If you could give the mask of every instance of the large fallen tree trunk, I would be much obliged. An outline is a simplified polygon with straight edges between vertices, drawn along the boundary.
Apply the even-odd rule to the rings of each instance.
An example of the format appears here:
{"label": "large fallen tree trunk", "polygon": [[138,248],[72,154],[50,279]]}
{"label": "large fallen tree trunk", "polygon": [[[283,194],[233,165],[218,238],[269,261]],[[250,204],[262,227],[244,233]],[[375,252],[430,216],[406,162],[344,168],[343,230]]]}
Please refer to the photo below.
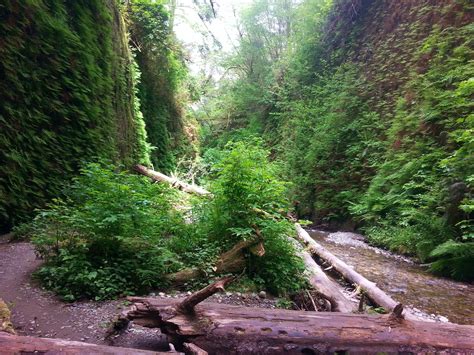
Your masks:
{"label": "large fallen tree trunk", "polygon": [[164,182],[169,184],[173,187],[175,187],[183,191],[190,193],[201,195],[209,195],[210,192],[198,186],[194,185],[188,184],[177,179],[174,179],[164,174],[157,172],[142,165],[139,164],[134,166],[134,170],[150,178],[155,181],[160,182]]}
{"label": "large fallen tree trunk", "polygon": [[[311,253],[321,258],[329,263],[338,272],[346,279],[355,284],[361,287],[366,296],[378,305],[400,317],[403,311],[403,306],[394,300],[382,290],[376,286],[376,284],[368,280],[344,262],[331,253],[325,248],[314,240],[299,224],[295,224],[297,232],[298,239],[308,246]],[[415,319],[416,318],[405,311],[405,316]]]}
{"label": "large fallen tree trunk", "polygon": [[18,336],[0,332],[0,354],[71,354],[69,355],[78,354],[92,354],[100,355],[104,354],[117,355],[136,355],[183,354],[175,351],[162,352],[148,351],[128,348],[105,346],[74,341],[70,341],[59,339],[38,338],[23,336]]}
{"label": "large fallen tree trunk", "polygon": [[[336,312],[350,313],[356,311],[357,309],[356,305],[349,300],[341,291],[341,287],[334,281],[330,279],[307,251],[301,250],[301,246],[295,246],[297,253],[304,262],[307,276],[309,283],[319,295],[330,303],[331,307],[331,311]],[[292,240],[296,243],[296,241]]]}
{"label": "large fallen tree trunk", "polygon": [[135,303],[127,314],[127,318],[143,326],[159,328],[171,338],[178,350],[181,344],[190,342],[212,354],[248,354],[252,353],[273,354],[285,353],[292,354],[307,354],[345,352],[387,352],[391,353],[406,352],[419,353],[425,351],[474,352],[474,326],[424,322],[401,319],[388,315],[364,315],[322,312],[312,312],[266,309],[252,308],[204,302],[196,306],[191,314],[183,313],[179,311],[182,300],[174,299],[139,298],[134,297],[129,299]]}

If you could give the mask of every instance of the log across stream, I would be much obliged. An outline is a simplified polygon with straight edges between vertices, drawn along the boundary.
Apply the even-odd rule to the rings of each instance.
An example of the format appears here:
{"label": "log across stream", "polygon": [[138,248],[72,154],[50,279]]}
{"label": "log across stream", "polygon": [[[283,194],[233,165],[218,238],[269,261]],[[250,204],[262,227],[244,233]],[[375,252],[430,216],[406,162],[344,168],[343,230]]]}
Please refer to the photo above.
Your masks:
{"label": "log across stream", "polygon": [[422,267],[409,259],[369,245],[360,234],[342,232],[332,233],[316,230],[308,230],[311,237],[328,250],[346,263],[353,266],[356,270],[375,283],[397,301],[403,303],[406,308],[426,319],[441,321],[448,321],[460,324],[474,324],[474,285],[437,277],[429,273]]}

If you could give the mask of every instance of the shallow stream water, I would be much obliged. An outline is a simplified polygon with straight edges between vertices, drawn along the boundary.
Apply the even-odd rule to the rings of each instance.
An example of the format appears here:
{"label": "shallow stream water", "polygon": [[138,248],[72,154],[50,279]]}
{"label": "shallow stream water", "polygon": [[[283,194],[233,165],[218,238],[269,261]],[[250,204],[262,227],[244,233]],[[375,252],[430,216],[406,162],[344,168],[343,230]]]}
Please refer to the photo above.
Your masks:
{"label": "shallow stream water", "polygon": [[410,259],[396,255],[381,249],[370,246],[365,242],[363,237],[357,234],[344,232],[330,233],[314,230],[309,230],[310,235],[317,241],[364,276],[375,283],[396,300],[402,303],[415,313],[419,313],[439,321],[449,321],[454,323],[474,325],[474,285],[450,280],[434,276]]}

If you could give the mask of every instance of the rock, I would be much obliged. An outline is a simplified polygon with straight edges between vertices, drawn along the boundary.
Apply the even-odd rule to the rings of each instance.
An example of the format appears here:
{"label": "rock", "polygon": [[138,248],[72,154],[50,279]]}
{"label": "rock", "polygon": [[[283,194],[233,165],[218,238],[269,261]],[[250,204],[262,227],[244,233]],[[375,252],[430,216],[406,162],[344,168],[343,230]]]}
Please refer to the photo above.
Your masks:
{"label": "rock", "polygon": [[442,322],[446,322],[445,323],[449,322],[449,319],[446,317],[442,316],[438,316],[438,320]]}
{"label": "rock", "polygon": [[154,297],[157,295],[154,293],[150,293],[149,296]]}
{"label": "rock", "polygon": [[258,298],[265,299],[266,297],[267,296],[265,291],[260,291],[258,295],[260,297]]}
{"label": "rock", "polygon": [[160,292],[157,294],[161,297],[165,297],[167,295],[165,293],[161,292]]}
{"label": "rock", "polygon": [[230,292],[226,292],[226,296],[229,297],[233,296],[232,295],[232,293]]}
{"label": "rock", "polygon": [[399,293],[404,294],[408,291],[406,289],[402,288],[391,288],[389,291],[393,293]]}

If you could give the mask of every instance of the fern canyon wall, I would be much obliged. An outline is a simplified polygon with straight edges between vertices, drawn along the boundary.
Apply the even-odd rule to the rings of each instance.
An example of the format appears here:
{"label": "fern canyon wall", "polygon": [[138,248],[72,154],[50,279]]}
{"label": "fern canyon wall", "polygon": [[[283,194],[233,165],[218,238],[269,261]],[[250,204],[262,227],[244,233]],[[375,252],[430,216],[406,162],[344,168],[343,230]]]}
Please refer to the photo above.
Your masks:
{"label": "fern canyon wall", "polygon": [[[133,25],[132,10],[115,0],[53,1],[29,0],[23,1],[7,0],[0,4],[0,123],[1,130],[0,153],[0,229],[6,230],[23,218],[30,215],[35,208],[43,206],[48,199],[58,195],[66,181],[76,174],[84,162],[102,160],[129,167],[140,162],[149,165],[151,155],[156,163],[159,159],[169,160],[169,146],[170,134],[165,126],[175,124],[167,121],[179,121],[178,113],[172,117],[157,113],[161,127],[155,128],[148,113],[168,103],[144,101],[145,117],[141,113],[140,98],[147,95],[140,87],[140,66],[136,66],[129,42],[129,27]],[[149,25],[148,29],[160,28],[165,32],[157,42],[168,36],[166,12],[162,5],[149,5],[162,16]],[[161,86],[168,88],[166,100],[173,101],[175,83],[168,77],[161,75]],[[160,57],[177,59],[168,45],[155,51]],[[154,140],[148,141],[145,121],[153,128],[148,134]],[[167,67],[167,76],[176,75],[173,68]],[[138,33],[132,43],[141,43],[142,39]],[[153,64],[164,67],[167,63],[164,59]],[[153,150],[149,143],[160,148]],[[137,7],[143,2],[137,1]]]}
{"label": "fern canyon wall", "polygon": [[290,66],[294,73],[282,91],[286,98],[277,102],[278,131],[285,139],[279,150],[289,163],[289,172],[293,177],[300,213],[319,223],[362,228],[374,242],[405,252],[416,253],[423,259],[438,245],[448,240],[467,241],[472,238],[473,118],[472,114],[473,76],[472,56],[473,20],[472,4],[468,1],[377,1],[336,1],[330,8],[327,21],[319,27],[322,33],[319,39],[307,42],[296,51],[296,59]]}
{"label": "fern canyon wall", "polygon": [[441,254],[453,262],[463,263],[458,270],[471,269],[474,258],[473,235],[473,186],[474,162],[472,101],[473,89],[473,2],[460,0],[418,0],[414,1],[370,0],[310,0],[297,3],[283,0],[267,1],[261,0],[242,14],[239,49],[226,63],[235,77],[220,83],[222,88],[208,106],[215,130],[205,137],[206,154],[211,160],[215,147],[224,146],[226,141],[263,137],[266,146],[271,149],[273,159],[281,163],[285,179],[292,182],[291,195],[299,216],[330,228],[356,229],[366,234],[373,243],[404,253],[416,255],[423,261]]}

